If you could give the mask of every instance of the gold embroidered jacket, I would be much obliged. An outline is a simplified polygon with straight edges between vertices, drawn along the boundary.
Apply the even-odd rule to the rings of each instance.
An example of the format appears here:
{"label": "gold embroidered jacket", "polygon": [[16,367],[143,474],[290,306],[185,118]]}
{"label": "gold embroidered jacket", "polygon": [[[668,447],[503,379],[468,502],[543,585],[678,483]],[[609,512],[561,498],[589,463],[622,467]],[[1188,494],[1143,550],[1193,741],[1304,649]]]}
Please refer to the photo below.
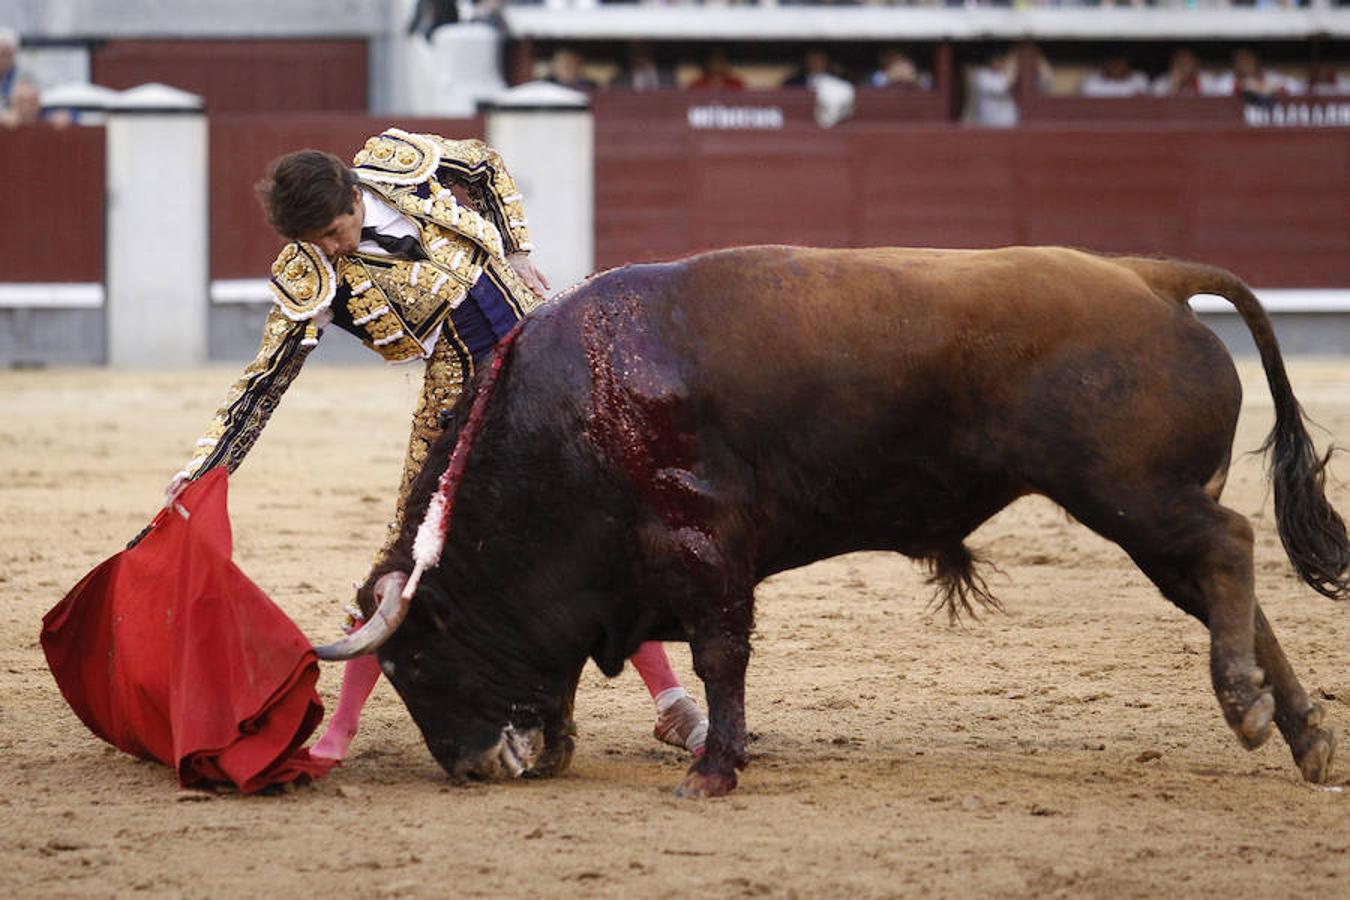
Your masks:
{"label": "gold embroidered jacket", "polygon": [[[390,363],[427,359],[422,401],[415,416],[399,505],[437,433],[436,414],[456,400],[463,380],[472,374],[473,358],[456,333],[449,315],[479,278],[491,278],[518,317],[541,302],[506,261],[507,254],[531,249],[521,196],[496,151],[477,140],[454,140],[391,129],[369,139],[354,158],[353,169],[364,186],[417,225],[425,260],[417,261],[357,253],[330,262],[318,247],[301,241],[286,244],[272,267],[271,287],[275,303],[266,321],[258,354],[230,389],[183,473],[194,478],[221,464],[233,472],[246,455],[330,319],[355,334]],[[450,187],[466,191],[471,203],[461,203]]]}

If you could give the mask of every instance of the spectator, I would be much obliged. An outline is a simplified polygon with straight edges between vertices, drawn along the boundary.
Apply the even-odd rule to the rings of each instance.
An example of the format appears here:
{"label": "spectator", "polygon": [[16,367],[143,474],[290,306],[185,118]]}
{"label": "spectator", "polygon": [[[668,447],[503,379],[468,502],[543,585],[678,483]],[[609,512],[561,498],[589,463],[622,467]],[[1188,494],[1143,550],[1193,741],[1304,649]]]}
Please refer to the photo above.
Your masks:
{"label": "spectator", "polygon": [[1215,93],[1208,83],[1211,79],[1202,71],[1199,58],[1193,49],[1186,47],[1177,47],[1172,52],[1167,70],[1155,78],[1152,84],[1152,92],[1159,96],[1198,96],[1202,94]]}
{"label": "spectator", "polygon": [[674,87],[674,81],[670,72],[658,65],[654,51],[649,43],[642,41],[632,41],[627,46],[627,58],[625,68],[611,83],[611,87],[624,88],[636,91],[642,91]]}
{"label": "spectator", "polygon": [[689,89],[708,90],[740,90],[745,88],[745,82],[732,71],[726,49],[716,46],[707,54],[702,73],[689,85]]}
{"label": "spectator", "polygon": [[1149,93],[1150,86],[1149,81],[1145,74],[1133,68],[1127,54],[1122,50],[1115,50],[1107,56],[1099,70],[1085,78],[1080,86],[1080,92],[1083,96],[1096,97],[1126,97]]}
{"label": "spectator", "polygon": [[597,86],[595,82],[585,77],[582,70],[583,60],[579,53],[567,47],[560,47],[554,52],[550,65],[550,74],[546,80],[575,90],[586,91],[594,90]]}
{"label": "spectator", "polygon": [[17,33],[11,29],[0,27],[0,111],[4,110],[9,106],[11,96],[18,79],[16,59],[19,41]]}
{"label": "spectator", "polygon": [[1311,66],[1308,87],[1308,93],[1315,96],[1340,96],[1350,94],[1350,73],[1338,71],[1332,64],[1321,62]]}
{"label": "spectator", "polygon": [[806,87],[811,86],[814,79],[821,75],[832,75],[832,64],[828,51],[820,47],[814,47],[807,50],[803,58],[803,62],[797,71],[788,77],[780,85],[784,87]]}
{"label": "spectator", "polygon": [[410,35],[420,33],[426,41],[430,41],[433,32],[442,25],[455,23],[459,21],[458,5],[456,0],[417,0],[413,15],[407,30]]}
{"label": "spectator", "polygon": [[[1019,112],[1016,100],[1016,90],[1021,74],[1019,70],[1019,52],[1017,48],[993,47],[988,52],[984,63],[971,69],[968,75],[966,107],[963,118],[967,123],[991,127],[1012,127],[1018,124]],[[1037,47],[1034,51],[1037,82],[1041,90],[1048,90],[1052,75],[1048,61]]]}
{"label": "spectator", "polygon": [[909,55],[895,48],[883,48],[878,55],[878,67],[868,76],[867,85],[876,88],[896,88],[916,90],[930,90],[932,84],[931,77],[926,73],[920,72]]}
{"label": "spectator", "polygon": [[501,35],[506,35],[508,26],[505,17],[506,0],[481,0],[473,7],[469,22],[485,24],[493,28]]}
{"label": "spectator", "polygon": [[9,97],[9,105],[0,112],[0,125],[6,128],[15,128],[21,125],[36,125],[46,119],[51,124],[61,127],[70,124],[69,112],[49,119],[42,115],[42,102],[37,85],[25,78],[18,78]]}
{"label": "spectator", "polygon": [[1219,76],[1215,80],[1215,93],[1240,95],[1248,103],[1269,103],[1281,98],[1304,94],[1306,89],[1302,82],[1295,78],[1265,69],[1257,53],[1252,48],[1242,47],[1234,51],[1232,56],[1233,66],[1232,71]]}

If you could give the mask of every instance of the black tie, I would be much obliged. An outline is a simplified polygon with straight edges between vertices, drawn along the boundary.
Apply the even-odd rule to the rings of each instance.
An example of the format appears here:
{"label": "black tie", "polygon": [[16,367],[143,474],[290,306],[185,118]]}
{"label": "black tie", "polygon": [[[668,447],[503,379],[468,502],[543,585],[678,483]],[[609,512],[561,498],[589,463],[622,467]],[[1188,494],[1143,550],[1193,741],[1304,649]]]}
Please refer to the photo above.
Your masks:
{"label": "black tie", "polygon": [[411,236],[399,237],[383,234],[373,227],[363,227],[361,231],[361,237],[363,241],[373,241],[390,254],[413,260],[426,260],[427,256],[416,238]]}

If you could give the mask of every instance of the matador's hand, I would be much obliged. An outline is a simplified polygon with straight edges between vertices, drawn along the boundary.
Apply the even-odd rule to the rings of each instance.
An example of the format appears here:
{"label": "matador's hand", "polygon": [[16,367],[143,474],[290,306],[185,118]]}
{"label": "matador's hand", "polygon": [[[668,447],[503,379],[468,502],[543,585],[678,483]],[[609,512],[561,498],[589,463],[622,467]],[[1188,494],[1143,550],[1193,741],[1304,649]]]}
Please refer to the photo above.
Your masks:
{"label": "matador's hand", "polygon": [[186,472],[180,472],[175,475],[171,481],[166,487],[164,497],[163,506],[167,508],[171,507],[174,502],[187,486],[190,482],[190,478]]}
{"label": "matador's hand", "polygon": [[550,286],[547,280],[530,259],[528,253],[521,251],[508,255],[507,261],[530,289],[541,298],[547,298]]}
{"label": "matador's hand", "polygon": [[[186,472],[178,472],[165,489],[163,504],[164,508],[171,508],[178,497],[190,483],[190,479]],[[153,521],[144,528],[126,545],[126,549],[130,550],[138,544],[147,536],[154,526]]]}

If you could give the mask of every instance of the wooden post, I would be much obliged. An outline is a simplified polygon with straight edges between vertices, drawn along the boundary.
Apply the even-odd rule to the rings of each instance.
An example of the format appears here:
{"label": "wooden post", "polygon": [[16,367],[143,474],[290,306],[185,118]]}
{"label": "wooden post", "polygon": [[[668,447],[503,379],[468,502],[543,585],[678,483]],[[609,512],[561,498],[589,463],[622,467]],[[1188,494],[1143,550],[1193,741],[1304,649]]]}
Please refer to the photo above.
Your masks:
{"label": "wooden post", "polygon": [[1036,99],[1040,95],[1039,80],[1039,56],[1035,42],[1027,40],[1019,43],[1016,49],[1017,63],[1017,100],[1019,109],[1025,110],[1029,104],[1034,104]]}
{"label": "wooden post", "polygon": [[506,79],[509,86],[515,86],[533,80],[533,70],[535,54],[535,42],[531,37],[509,41],[507,53],[507,66]]}
{"label": "wooden post", "polygon": [[933,63],[934,89],[943,100],[943,109],[948,120],[953,120],[959,117],[963,91],[957,77],[954,49],[950,40],[942,40],[936,44]]}

